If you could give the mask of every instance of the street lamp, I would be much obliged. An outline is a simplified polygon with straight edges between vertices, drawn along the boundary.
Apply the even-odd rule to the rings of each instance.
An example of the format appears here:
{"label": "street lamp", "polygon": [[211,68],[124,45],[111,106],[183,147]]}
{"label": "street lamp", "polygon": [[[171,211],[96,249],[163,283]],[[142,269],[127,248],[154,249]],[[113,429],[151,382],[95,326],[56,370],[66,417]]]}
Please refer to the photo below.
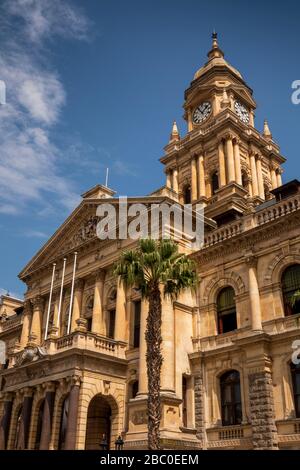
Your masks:
{"label": "street lamp", "polygon": [[119,451],[123,450],[124,442],[121,436],[120,434],[115,442],[115,450]]}
{"label": "street lamp", "polygon": [[102,438],[100,444],[100,446],[101,450],[106,451],[108,448],[108,443],[106,437],[105,433],[104,435],[103,433]]}

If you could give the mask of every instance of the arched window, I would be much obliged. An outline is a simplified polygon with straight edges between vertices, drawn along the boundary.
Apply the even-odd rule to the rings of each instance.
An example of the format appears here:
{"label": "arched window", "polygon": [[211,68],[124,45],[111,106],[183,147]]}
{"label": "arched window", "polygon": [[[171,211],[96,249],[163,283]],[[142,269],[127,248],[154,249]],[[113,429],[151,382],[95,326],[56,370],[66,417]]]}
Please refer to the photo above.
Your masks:
{"label": "arched window", "polygon": [[219,184],[218,173],[216,170],[211,176],[211,186],[212,194],[213,196],[218,189],[219,189]]}
{"label": "arched window", "polygon": [[226,287],[220,291],[217,300],[217,307],[218,329],[218,333],[220,334],[232,331],[237,329],[236,308],[234,296],[235,296],[234,289],[231,287]]}
{"label": "arched window", "polygon": [[238,371],[232,370],[227,372],[220,377],[221,404],[222,424],[224,426],[239,425],[242,421],[241,390],[240,389],[240,375]]}
{"label": "arched window", "polygon": [[190,204],[191,202],[191,189],[189,185],[187,186],[185,186],[183,192],[184,204]]}
{"label": "arched window", "polygon": [[[281,280],[282,291],[284,306],[284,311],[286,316],[295,314],[300,313],[300,264],[294,264],[296,265],[289,266],[283,273]],[[299,296],[295,295],[299,292]]]}
{"label": "arched window", "polygon": [[291,364],[291,369],[292,379],[293,389],[294,401],[296,418],[300,418],[300,364],[296,365],[297,364]]}

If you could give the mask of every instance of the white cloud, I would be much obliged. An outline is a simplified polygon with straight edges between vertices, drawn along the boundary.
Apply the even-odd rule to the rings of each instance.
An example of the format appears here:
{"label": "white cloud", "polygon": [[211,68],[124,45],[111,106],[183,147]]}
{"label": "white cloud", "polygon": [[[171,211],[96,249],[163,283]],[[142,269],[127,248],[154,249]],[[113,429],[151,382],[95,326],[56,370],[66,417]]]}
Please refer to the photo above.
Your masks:
{"label": "white cloud", "polygon": [[47,58],[46,39],[51,39],[56,35],[82,39],[86,37],[88,32],[88,22],[85,16],[65,0],[7,0],[0,8],[0,14],[5,25],[0,54],[0,79],[6,83],[6,105],[0,106],[0,213],[15,214],[24,211],[32,201],[36,201],[40,213],[54,205],[71,209],[78,203],[78,195],[71,180],[61,172],[61,162],[63,162],[63,152],[52,142],[52,127],[59,122],[59,117],[66,100],[66,94],[62,83],[56,71],[52,69]]}
{"label": "white cloud", "polygon": [[77,8],[72,4],[65,0],[6,0],[5,5],[6,10],[12,15],[22,19],[23,21],[23,29],[28,39],[35,43],[38,43],[47,38],[51,38],[54,35],[59,35],[65,37],[74,37],[78,39],[87,39],[89,28],[89,22],[85,15]]}
{"label": "white cloud", "polygon": [[47,124],[51,124],[56,121],[61,108],[65,101],[65,94],[62,86],[56,77],[51,76],[47,76],[45,80],[45,77],[29,78],[22,83],[18,92],[18,98],[21,105],[23,105],[34,119],[39,120]]}

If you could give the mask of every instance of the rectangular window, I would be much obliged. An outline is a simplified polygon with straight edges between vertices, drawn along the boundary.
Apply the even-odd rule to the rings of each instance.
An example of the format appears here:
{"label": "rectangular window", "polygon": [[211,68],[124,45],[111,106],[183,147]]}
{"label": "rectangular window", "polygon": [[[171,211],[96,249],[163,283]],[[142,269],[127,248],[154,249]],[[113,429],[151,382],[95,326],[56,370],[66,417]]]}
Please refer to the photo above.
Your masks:
{"label": "rectangular window", "polygon": [[138,348],[140,345],[140,330],[141,310],[141,300],[134,302],[134,321],[133,340],[133,346],[134,348]]}
{"label": "rectangular window", "polygon": [[110,338],[114,338],[115,330],[115,319],[116,313],[115,309],[113,309],[108,312],[109,317],[108,318],[108,337]]}

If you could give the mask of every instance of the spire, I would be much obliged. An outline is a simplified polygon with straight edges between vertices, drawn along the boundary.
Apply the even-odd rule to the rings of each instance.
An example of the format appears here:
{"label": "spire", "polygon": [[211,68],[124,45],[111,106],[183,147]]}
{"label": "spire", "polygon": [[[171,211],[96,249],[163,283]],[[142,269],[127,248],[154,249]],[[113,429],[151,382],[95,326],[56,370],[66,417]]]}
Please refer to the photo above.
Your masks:
{"label": "spire", "polygon": [[224,58],[224,54],[222,50],[219,48],[218,41],[218,36],[216,32],[214,31],[212,34],[212,48],[207,55],[208,55],[209,59],[218,58]]}
{"label": "spire", "polygon": [[272,134],[269,127],[267,120],[265,120],[264,123],[263,136],[267,139],[273,140],[272,139]]}
{"label": "spire", "polygon": [[170,143],[181,140],[180,139],[180,137],[176,121],[173,122],[172,131],[170,135],[170,139],[169,143]]}

